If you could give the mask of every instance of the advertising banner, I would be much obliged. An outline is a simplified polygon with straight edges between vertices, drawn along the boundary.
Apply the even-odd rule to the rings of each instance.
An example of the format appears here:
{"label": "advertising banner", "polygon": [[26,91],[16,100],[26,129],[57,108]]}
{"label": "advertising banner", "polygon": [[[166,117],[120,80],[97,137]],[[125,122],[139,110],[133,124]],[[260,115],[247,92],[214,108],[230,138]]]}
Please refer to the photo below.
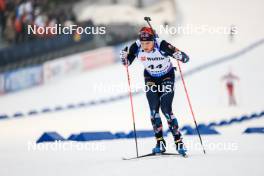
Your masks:
{"label": "advertising banner", "polygon": [[4,78],[3,74],[0,74],[0,95],[3,94],[4,94]]}
{"label": "advertising banner", "polygon": [[48,82],[54,80],[73,74],[82,72],[83,68],[83,61],[79,54],[78,55],[76,54],[77,55],[73,55],[66,57],[62,58],[46,62],[43,67],[43,72],[44,82]]}
{"label": "advertising banner", "polygon": [[97,67],[108,65],[114,63],[115,60],[114,49],[113,47],[104,47],[106,48],[102,48],[87,52],[82,54],[83,61],[84,67],[85,70],[89,70],[95,68],[99,68]]}
{"label": "advertising banner", "polygon": [[33,66],[35,67],[22,68],[17,70],[4,73],[4,91],[7,92],[11,92],[20,90],[31,87],[35,85],[43,84],[42,83],[42,66]]}

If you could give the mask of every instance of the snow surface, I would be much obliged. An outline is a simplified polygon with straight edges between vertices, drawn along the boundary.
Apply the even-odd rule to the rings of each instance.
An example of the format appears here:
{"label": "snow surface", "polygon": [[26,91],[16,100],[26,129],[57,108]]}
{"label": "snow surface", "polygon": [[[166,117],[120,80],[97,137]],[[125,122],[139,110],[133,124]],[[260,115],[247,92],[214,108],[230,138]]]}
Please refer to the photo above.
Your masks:
{"label": "snow surface", "polygon": [[[87,150],[81,150],[81,147],[70,150],[70,149],[64,151],[50,148],[46,149],[32,150],[28,150],[28,145],[24,143],[24,138],[7,142],[0,144],[1,157],[1,168],[0,172],[2,176],[25,175],[37,175],[41,176],[52,175],[94,175],[103,176],[107,175],[111,176],[132,175],[196,175],[214,175],[218,176],[227,175],[250,175],[259,176],[263,175],[263,170],[262,166],[264,161],[264,153],[263,148],[264,142],[262,135],[234,135],[222,134],[218,136],[209,136],[203,137],[204,142],[207,146],[226,146],[226,148],[214,149],[213,147],[204,155],[199,148],[190,150],[189,154],[189,158],[182,158],[178,156],[162,157],[155,156],[147,158],[128,161],[123,161],[122,157],[135,157],[135,149],[134,140],[123,140],[103,141],[80,143],[87,146]],[[140,154],[149,153],[154,144],[154,139],[148,138],[138,140]],[[199,146],[198,137],[193,137],[185,136],[185,142]],[[47,143],[41,146],[46,146],[51,145],[51,143]],[[172,144],[168,151],[173,151]],[[171,137],[166,141],[172,143]],[[69,145],[69,142],[65,142],[64,145]],[[264,123],[263,120],[258,122]]]}
{"label": "snow surface", "polygon": [[[48,131],[56,131],[66,137],[73,133],[78,133],[82,131],[99,131],[108,130],[114,132],[132,130],[132,121],[128,98],[111,103],[87,108],[77,109],[16,119],[0,120],[0,176],[10,175],[104,175],[169,175],[263,175],[262,165],[264,158],[263,141],[263,135],[242,135],[243,130],[248,127],[264,126],[263,119],[257,119],[235,125],[217,128],[221,135],[203,136],[204,143],[235,143],[238,150],[208,150],[208,154],[204,156],[200,150],[189,148],[190,157],[186,159],[176,157],[150,158],[134,161],[122,161],[121,158],[125,156],[135,156],[135,146],[133,140],[119,140],[84,143],[104,146],[104,151],[79,151],[75,149],[71,151],[28,151],[28,142],[35,142],[42,133]],[[196,115],[198,123],[217,121],[255,112],[261,112],[264,106],[263,95],[264,78],[263,63],[263,54],[264,46],[262,45],[235,59],[207,69],[185,78]],[[204,0],[200,1],[190,0],[178,0],[176,4],[180,10],[183,24],[201,24],[229,26],[233,24],[238,27],[238,33],[234,38],[234,42],[230,43],[227,35],[211,35],[207,34],[193,35],[182,35],[178,37],[166,35],[160,35],[189,54],[191,59],[190,63],[181,66],[184,72],[192,69],[200,65],[235,52],[263,38],[264,34],[262,18],[264,14],[263,8],[264,2],[260,0],[244,1],[235,0],[231,1],[225,0],[220,1]],[[106,92],[95,90],[94,85],[104,84],[108,86],[115,85],[121,85],[128,86],[124,67],[119,64],[109,66],[78,75],[73,75],[60,81],[3,96],[0,97],[0,114],[10,114],[17,112],[27,112],[32,109],[38,109],[99,99],[117,95],[124,93],[123,91]],[[187,124],[193,124],[181,82],[179,80],[176,84],[176,90],[173,108],[181,126]],[[137,129],[151,129],[149,118],[148,105],[144,93],[134,97],[136,124]],[[231,69],[240,79],[236,86],[235,94],[238,100],[238,107],[228,107],[225,84],[219,79]],[[143,86],[142,72],[144,68],[136,61],[130,68],[133,85]],[[154,139],[139,139],[140,154],[148,153],[154,145]],[[184,142],[189,143],[199,143],[197,136],[184,136]],[[167,142],[172,143],[171,135]],[[164,121],[164,128],[168,127]],[[174,151],[172,146],[169,151]]]}

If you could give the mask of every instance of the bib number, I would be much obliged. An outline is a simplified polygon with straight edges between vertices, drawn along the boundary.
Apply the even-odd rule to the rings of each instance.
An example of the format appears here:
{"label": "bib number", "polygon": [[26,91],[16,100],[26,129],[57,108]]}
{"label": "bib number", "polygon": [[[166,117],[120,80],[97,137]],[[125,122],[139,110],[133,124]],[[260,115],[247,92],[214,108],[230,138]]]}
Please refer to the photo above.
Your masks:
{"label": "bib number", "polygon": [[163,67],[162,64],[160,64],[155,67],[154,65],[150,65],[147,67],[153,70],[156,69],[154,68],[161,69]]}

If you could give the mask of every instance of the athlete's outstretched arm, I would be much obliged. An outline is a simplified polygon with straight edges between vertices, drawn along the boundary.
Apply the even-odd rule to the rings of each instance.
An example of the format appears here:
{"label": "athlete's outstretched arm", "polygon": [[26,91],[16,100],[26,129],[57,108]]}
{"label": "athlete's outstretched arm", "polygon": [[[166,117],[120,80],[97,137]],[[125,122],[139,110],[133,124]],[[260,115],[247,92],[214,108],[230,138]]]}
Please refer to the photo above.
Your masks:
{"label": "athlete's outstretched arm", "polygon": [[185,63],[189,61],[189,56],[182,51],[177,48],[164,40],[162,40],[160,44],[160,49],[170,56],[181,61],[181,62]]}

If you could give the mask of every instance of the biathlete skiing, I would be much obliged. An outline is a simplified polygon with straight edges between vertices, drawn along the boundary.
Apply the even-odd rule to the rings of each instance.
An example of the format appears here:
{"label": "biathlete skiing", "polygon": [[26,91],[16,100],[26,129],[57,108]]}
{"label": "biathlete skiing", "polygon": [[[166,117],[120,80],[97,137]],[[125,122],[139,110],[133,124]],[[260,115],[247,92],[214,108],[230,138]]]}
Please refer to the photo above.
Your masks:
{"label": "biathlete skiing", "polygon": [[142,27],[139,32],[138,39],[129,47],[125,47],[120,53],[120,57],[123,65],[128,66],[132,64],[135,59],[138,59],[144,66],[144,74],[146,90],[146,95],[148,102],[150,110],[150,118],[153,128],[156,140],[156,144],[152,151],[153,154],[161,154],[166,152],[166,143],[163,137],[162,122],[160,115],[160,109],[163,114],[166,118],[171,133],[172,133],[176,147],[176,151],[181,155],[185,156],[187,151],[184,145],[181,133],[180,132],[177,118],[173,115],[172,104],[174,96],[175,69],[170,59],[171,58],[177,59],[183,63],[187,63],[189,61],[189,57],[185,53],[169,43],[167,41],[157,38],[155,33],[151,27]]}

